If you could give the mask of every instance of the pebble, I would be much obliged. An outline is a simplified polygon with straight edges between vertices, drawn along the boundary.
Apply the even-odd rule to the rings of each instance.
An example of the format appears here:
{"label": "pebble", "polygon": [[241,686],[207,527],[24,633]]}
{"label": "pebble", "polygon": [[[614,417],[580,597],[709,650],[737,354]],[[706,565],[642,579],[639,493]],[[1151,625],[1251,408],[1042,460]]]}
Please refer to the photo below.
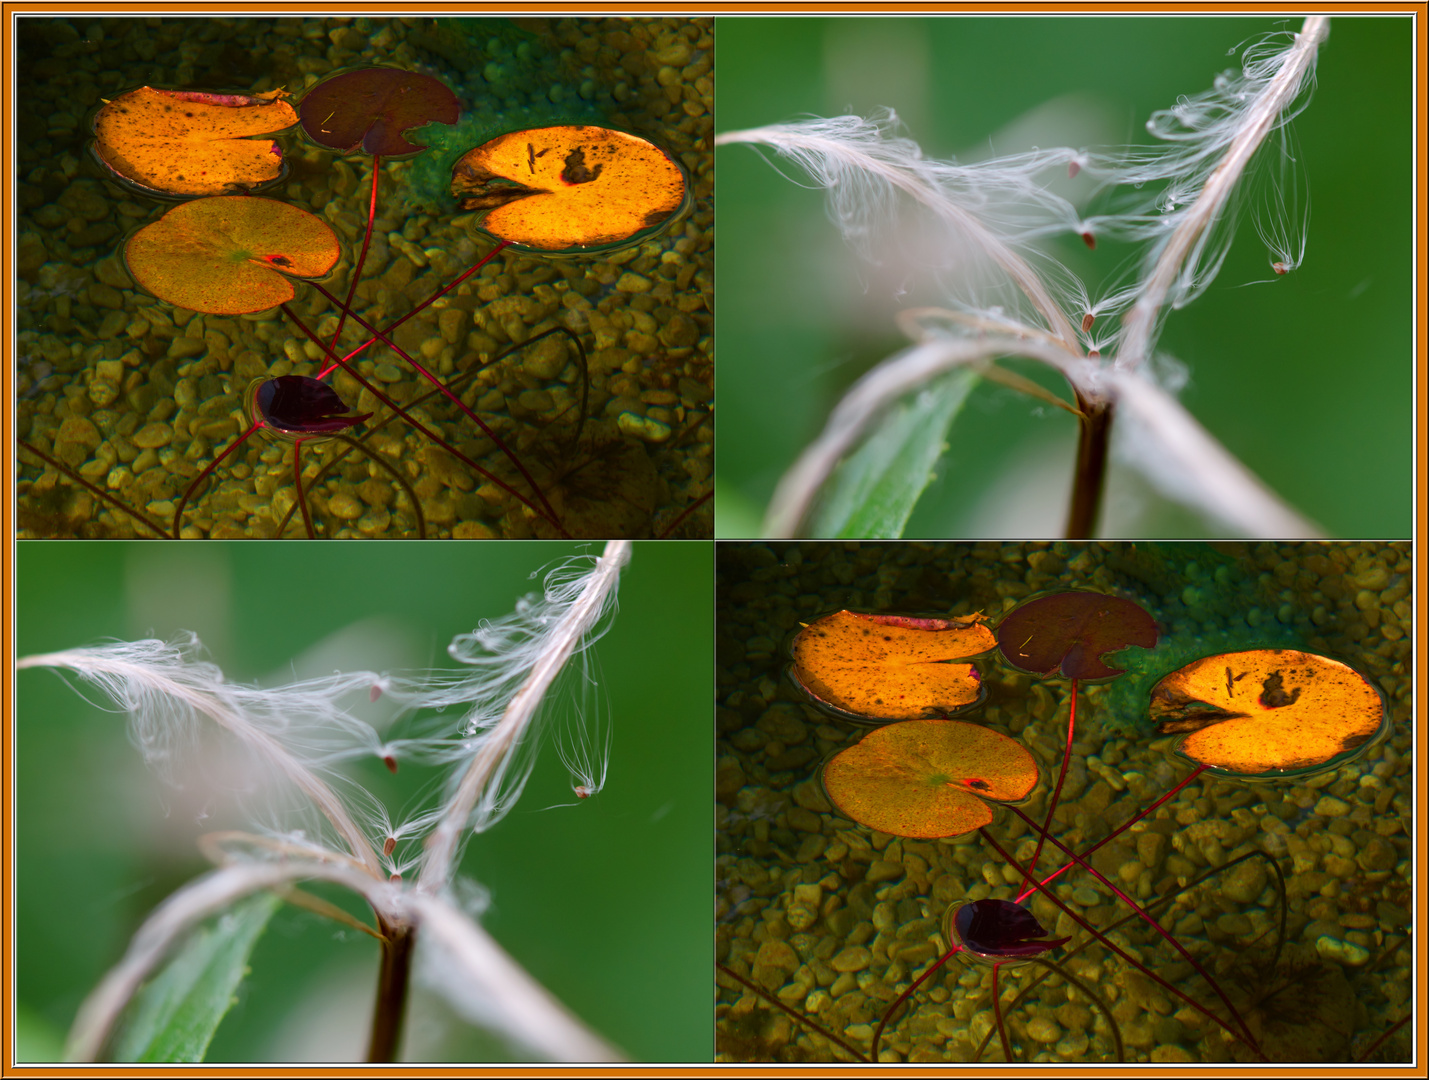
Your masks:
{"label": "pebble", "polygon": [[1151,1061],[1157,1063],[1195,1063],[1198,1059],[1183,1047],[1178,1044],[1172,1043],[1158,1045],[1152,1049],[1149,1056]]}
{"label": "pebble", "polygon": [[617,426],[624,433],[645,441],[657,443],[666,441],[673,434],[670,425],[649,417],[645,417],[633,411],[624,411],[617,416]]}
{"label": "pebble", "polygon": [[1351,808],[1350,804],[1341,799],[1327,795],[1321,797],[1315,804],[1314,813],[1323,817],[1336,818],[1345,816],[1350,812]]}
{"label": "pebble", "polygon": [[518,399],[520,406],[532,413],[541,414],[550,412],[554,407],[554,400],[551,394],[543,390],[528,390],[522,392]]}
{"label": "pebble", "polygon": [[119,386],[116,380],[106,378],[97,373],[88,386],[87,395],[92,403],[99,408],[104,408],[115,402],[119,396]]}
{"label": "pebble", "polygon": [[787,818],[790,828],[804,832],[817,833],[822,831],[822,820],[819,815],[810,810],[796,806],[789,810]]}
{"label": "pebble", "polygon": [[620,275],[615,284],[617,290],[624,293],[637,294],[648,292],[653,285],[649,278],[634,272],[628,271]]}
{"label": "pebble", "polygon": [[173,441],[174,433],[172,427],[165,423],[149,423],[132,435],[130,441],[137,447],[148,449],[155,449],[167,446]]}
{"label": "pebble", "polygon": [[328,510],[336,516],[345,520],[356,520],[364,514],[364,508],[360,500],[350,493],[345,491],[339,491],[328,498]]}
{"label": "pebble", "polygon": [[872,961],[872,957],[868,949],[862,946],[851,946],[841,951],[829,962],[834,971],[851,973],[865,970]]}
{"label": "pebble", "polygon": [[1038,1042],[1046,1044],[1055,1043],[1063,1037],[1063,1032],[1060,1026],[1050,1017],[1043,1015],[1037,1015],[1030,1020],[1027,1025],[1027,1032],[1029,1037]]}
{"label": "pebble", "polygon": [[756,723],[756,727],[771,738],[785,744],[798,744],[806,738],[808,729],[799,707],[790,703],[778,703],[771,706],[762,713]]}
{"label": "pebble", "polygon": [[1268,881],[1268,872],[1263,861],[1259,859],[1251,859],[1239,864],[1221,877],[1221,887],[1228,898],[1240,903],[1251,903],[1263,892]]}
{"label": "pebble", "polygon": [[1327,935],[1321,935],[1315,940],[1316,951],[1324,958],[1346,966],[1357,967],[1366,964],[1370,958],[1369,950],[1357,944]]}
{"label": "pebble", "polygon": [[877,882],[894,880],[900,878],[904,875],[904,868],[901,864],[884,860],[874,860],[870,864],[865,876],[866,881]]}
{"label": "pebble", "polygon": [[668,347],[677,348],[688,348],[698,341],[700,332],[698,325],[692,318],[683,314],[674,314],[659,332],[659,340]]}
{"label": "pebble", "polygon": [[565,339],[558,334],[543,339],[524,351],[522,363],[524,370],[534,377],[544,381],[557,378],[565,367],[568,357],[568,349]]}
{"label": "pebble", "polygon": [[117,288],[102,283],[90,285],[88,291],[90,302],[97,306],[112,309],[122,309],[124,305],[124,298]]}
{"label": "pebble", "polygon": [[1054,1047],[1055,1052],[1060,1056],[1066,1058],[1078,1058],[1086,1053],[1090,1044],[1090,1040],[1084,1031],[1075,1031],[1061,1038]]}

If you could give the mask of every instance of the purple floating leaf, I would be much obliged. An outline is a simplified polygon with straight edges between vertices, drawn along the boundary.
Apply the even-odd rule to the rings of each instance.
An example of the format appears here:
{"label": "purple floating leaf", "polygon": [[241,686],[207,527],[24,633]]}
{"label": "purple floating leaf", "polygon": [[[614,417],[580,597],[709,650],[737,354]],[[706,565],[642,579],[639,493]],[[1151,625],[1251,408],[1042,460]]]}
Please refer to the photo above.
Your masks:
{"label": "purple floating leaf", "polygon": [[955,926],[965,948],[983,955],[1012,957],[1034,956],[1060,946],[1070,939],[1066,937],[1051,939],[1045,938],[1048,932],[1031,912],[1020,904],[1001,900],[985,899],[967,903],[958,909],[954,917]]}
{"label": "purple floating leaf", "polygon": [[343,72],[317,84],[305,95],[299,107],[300,120],[306,135],[319,145],[347,152],[361,151],[371,156],[398,157],[415,154],[426,148],[406,141],[402,133],[432,122],[455,124],[461,114],[458,99],[438,78],[394,68],[370,67]]}
{"label": "purple floating leaf", "polygon": [[373,414],[345,415],[348,407],[327,384],[306,376],[286,375],[265,381],[256,391],[256,404],[266,423],[279,430],[303,433],[328,433],[340,431],[368,419]]}
{"label": "purple floating leaf", "polygon": [[1131,600],[1089,591],[1071,591],[1038,597],[1023,603],[1002,619],[996,634],[1002,655],[1014,668],[1047,677],[1060,670],[1062,676],[1080,680],[1111,679],[1124,672],[1102,663],[1101,656],[1133,645],[1148,649],[1156,647],[1159,630],[1153,617]]}

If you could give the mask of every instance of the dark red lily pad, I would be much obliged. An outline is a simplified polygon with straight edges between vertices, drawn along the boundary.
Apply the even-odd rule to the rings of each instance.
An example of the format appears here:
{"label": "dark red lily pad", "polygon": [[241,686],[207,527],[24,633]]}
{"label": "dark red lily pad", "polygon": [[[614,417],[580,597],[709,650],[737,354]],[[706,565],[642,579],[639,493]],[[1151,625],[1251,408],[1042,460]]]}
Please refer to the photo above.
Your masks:
{"label": "dark red lily pad", "polygon": [[394,68],[368,67],[343,72],[319,82],[304,96],[298,110],[301,126],[310,139],[322,146],[345,152],[361,152],[380,157],[399,157],[417,154],[426,147],[409,142],[403,133],[431,122],[455,125],[461,112],[458,99],[438,78]]}
{"label": "dark red lily pad", "polygon": [[281,431],[312,434],[337,432],[370,418],[371,414],[348,415],[348,406],[330,386],[314,378],[294,375],[286,375],[262,381],[254,392],[254,401],[258,411],[268,425]]}
{"label": "dark red lily pad", "polygon": [[1106,654],[1132,646],[1153,649],[1158,641],[1158,627],[1150,614],[1130,600],[1089,591],[1071,591],[1037,597],[1023,603],[1003,618],[996,632],[1000,652],[1010,665],[1024,672],[1046,676],[1059,672],[1065,677],[1086,681],[1112,679],[1124,671],[1109,666],[1100,659]]}
{"label": "dark red lily pad", "polygon": [[950,909],[945,930],[949,939],[958,941],[966,950],[981,956],[1013,958],[1037,956],[1066,943],[1070,937],[1047,938],[1049,932],[1029,910],[1021,904],[997,899],[985,899],[961,904]]}

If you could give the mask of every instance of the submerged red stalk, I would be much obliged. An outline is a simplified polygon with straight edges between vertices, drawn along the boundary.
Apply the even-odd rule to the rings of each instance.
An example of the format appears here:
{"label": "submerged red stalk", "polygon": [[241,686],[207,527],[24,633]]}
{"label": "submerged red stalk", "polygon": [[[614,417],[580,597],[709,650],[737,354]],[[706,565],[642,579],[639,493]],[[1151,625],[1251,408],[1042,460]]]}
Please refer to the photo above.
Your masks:
{"label": "submerged red stalk", "polygon": [[[475,273],[512,242],[504,240],[496,245],[490,252],[449,284],[405,315],[388,325],[385,333],[389,334],[436,300],[450,292]],[[376,343],[379,339],[375,337],[362,343],[343,357],[344,360],[349,360],[368,347]],[[329,364],[320,370],[317,378],[323,378],[339,365],[334,357]],[[330,352],[325,347],[324,352]]]}
{"label": "submerged red stalk", "polygon": [[187,502],[205,478],[211,474],[220,462],[246,441],[248,437],[264,425],[263,419],[259,418],[254,420],[248,429],[239,436],[204,468],[190,485],[176,507],[173,520],[172,533],[174,539],[180,539],[181,518]]}
{"label": "submerged red stalk", "polygon": [[337,349],[347,315],[351,308],[360,276],[369,248],[374,226],[380,165],[380,156],[375,154],[372,158],[372,177],[368,220],[361,252],[353,270],[345,303],[339,306],[339,321],[331,343],[332,351]]}
{"label": "submerged red stalk", "polygon": [[[548,513],[514,488],[455,448],[410,415],[408,411],[396,403],[347,363],[347,357],[339,358],[326,347],[285,305],[281,305],[284,314],[312,341],[325,351],[362,386],[414,428],[435,443],[441,446],[475,471],[511,495],[537,515],[544,518],[566,538],[571,538],[555,515]],[[367,342],[359,348],[366,348]]]}
{"label": "submerged red stalk", "polygon": [[[1035,877],[1036,868],[1045,839],[1050,831],[1053,818],[1064,782],[1072,749],[1076,716],[1078,681],[1075,677],[1071,681],[1071,705],[1067,729],[1067,737],[1057,781],[1046,813],[1045,818],[1029,868],[1029,873]],[[1024,897],[1018,897],[1019,902]]]}
{"label": "submerged red stalk", "polygon": [[[520,460],[506,445],[494,430],[432,373],[393,342],[388,336],[390,331],[384,332],[376,329],[359,315],[352,313],[353,319],[391,348],[475,423],[480,427],[483,432],[512,463],[527,482],[542,504],[554,524],[557,516],[541,489]],[[320,293],[336,304],[337,300],[320,285],[313,283]]]}

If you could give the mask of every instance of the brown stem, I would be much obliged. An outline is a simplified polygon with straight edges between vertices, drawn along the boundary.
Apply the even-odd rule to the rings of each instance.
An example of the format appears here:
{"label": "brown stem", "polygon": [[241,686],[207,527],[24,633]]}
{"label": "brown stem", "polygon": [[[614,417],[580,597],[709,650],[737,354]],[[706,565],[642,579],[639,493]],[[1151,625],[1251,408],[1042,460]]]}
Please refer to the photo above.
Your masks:
{"label": "brown stem", "polygon": [[1088,400],[1078,391],[1077,402],[1084,418],[1080,421],[1078,446],[1071,500],[1065,532],[1065,539],[1090,539],[1094,532],[1104,486],[1109,438],[1113,412],[1110,401]]}
{"label": "brown stem", "polygon": [[394,927],[379,916],[379,925],[387,939],[382,946],[381,961],[367,1061],[371,1063],[395,1063],[403,1023],[415,941],[415,927]]}
{"label": "brown stem", "polygon": [[17,440],[17,446],[40,459],[73,482],[81,486],[102,500],[107,502],[132,519],[150,529],[160,538],[166,538],[168,534],[165,529],[146,516],[128,506],[121,500],[90,482],[77,472],[24,440]]}

